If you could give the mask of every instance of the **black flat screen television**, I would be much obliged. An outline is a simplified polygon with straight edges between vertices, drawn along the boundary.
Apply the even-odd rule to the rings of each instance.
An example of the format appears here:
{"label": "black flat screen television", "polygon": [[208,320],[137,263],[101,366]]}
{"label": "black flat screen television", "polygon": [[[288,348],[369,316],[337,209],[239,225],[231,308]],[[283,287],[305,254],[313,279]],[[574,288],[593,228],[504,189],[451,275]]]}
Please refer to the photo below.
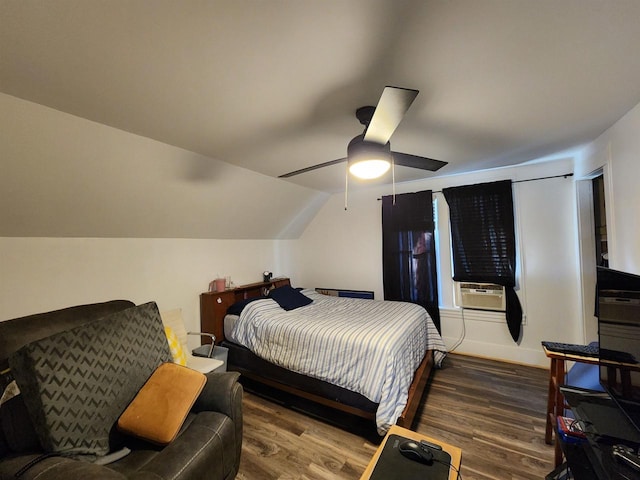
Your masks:
{"label": "black flat screen television", "polygon": [[640,431],[640,276],[599,266],[597,272],[597,288],[596,305],[598,320],[600,367],[600,383],[637,430]]}

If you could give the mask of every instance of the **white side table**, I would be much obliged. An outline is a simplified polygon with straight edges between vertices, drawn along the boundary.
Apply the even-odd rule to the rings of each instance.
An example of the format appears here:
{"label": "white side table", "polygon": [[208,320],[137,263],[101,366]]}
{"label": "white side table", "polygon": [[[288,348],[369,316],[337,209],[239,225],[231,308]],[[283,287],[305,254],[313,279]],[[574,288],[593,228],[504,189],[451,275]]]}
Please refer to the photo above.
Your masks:
{"label": "white side table", "polygon": [[[215,346],[213,352],[212,358],[218,360],[223,363],[213,371],[215,372],[227,372],[227,366],[228,348],[220,346]],[[200,357],[208,357],[210,349],[210,344],[205,344],[192,350],[192,355]]]}

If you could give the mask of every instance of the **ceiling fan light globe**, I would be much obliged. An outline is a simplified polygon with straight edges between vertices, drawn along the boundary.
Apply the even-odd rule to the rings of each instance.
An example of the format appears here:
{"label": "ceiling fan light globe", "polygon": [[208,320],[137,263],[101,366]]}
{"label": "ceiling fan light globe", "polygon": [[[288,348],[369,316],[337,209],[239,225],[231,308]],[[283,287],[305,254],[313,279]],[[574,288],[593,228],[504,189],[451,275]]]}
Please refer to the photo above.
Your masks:
{"label": "ceiling fan light globe", "polygon": [[355,162],[349,166],[350,173],[359,178],[364,179],[371,179],[378,178],[385,174],[390,169],[390,161],[383,159],[369,159]]}

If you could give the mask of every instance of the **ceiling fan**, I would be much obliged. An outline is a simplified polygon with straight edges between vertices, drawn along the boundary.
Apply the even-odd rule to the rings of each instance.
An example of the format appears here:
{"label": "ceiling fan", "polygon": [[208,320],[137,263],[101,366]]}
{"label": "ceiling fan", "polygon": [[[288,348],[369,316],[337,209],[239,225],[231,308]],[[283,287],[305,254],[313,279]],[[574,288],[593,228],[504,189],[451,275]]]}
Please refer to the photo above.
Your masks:
{"label": "ceiling fan", "polygon": [[355,137],[349,142],[347,150],[347,157],[318,164],[280,175],[279,178],[286,178],[340,163],[347,162],[349,171],[356,176],[367,179],[378,178],[388,171],[392,164],[432,171],[436,171],[448,163],[447,162],[419,156],[391,151],[389,140],[418,94],[418,90],[390,86],[386,86],[376,107],[370,106],[361,107],[356,110],[356,117],[365,128],[363,133]]}

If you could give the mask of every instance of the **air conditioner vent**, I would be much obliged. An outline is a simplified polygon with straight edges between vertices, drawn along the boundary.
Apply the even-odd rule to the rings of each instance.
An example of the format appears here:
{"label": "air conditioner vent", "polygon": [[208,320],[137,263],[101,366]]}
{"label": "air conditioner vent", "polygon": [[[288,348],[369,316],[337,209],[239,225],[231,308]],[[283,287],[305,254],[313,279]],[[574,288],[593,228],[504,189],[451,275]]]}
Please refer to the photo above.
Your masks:
{"label": "air conditioner vent", "polygon": [[506,304],[504,287],[500,285],[488,283],[454,282],[456,287],[455,289],[456,305],[463,308],[484,310],[505,311]]}

